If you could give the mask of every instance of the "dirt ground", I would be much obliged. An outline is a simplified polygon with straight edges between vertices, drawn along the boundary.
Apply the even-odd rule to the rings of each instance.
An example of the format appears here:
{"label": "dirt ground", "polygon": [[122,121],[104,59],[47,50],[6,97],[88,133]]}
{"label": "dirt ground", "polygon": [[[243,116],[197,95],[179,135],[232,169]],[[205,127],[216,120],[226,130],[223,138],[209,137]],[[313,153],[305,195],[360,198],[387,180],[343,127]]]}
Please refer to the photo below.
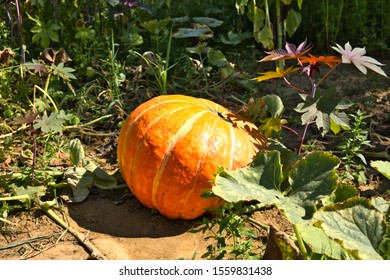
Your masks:
{"label": "dirt ground", "polygon": [[[199,258],[207,246],[201,235],[186,232],[197,223],[194,221],[171,221],[156,213],[144,207],[132,196],[124,196],[125,191],[102,192],[96,189],[84,202],[75,204],[68,204],[61,215],[62,219],[69,222],[70,226],[86,236],[107,259],[183,259]],[[0,236],[0,246],[17,243],[23,240],[24,244],[0,251],[0,259],[63,259],[81,260],[90,258],[88,251],[77,241],[73,235],[67,232],[48,217],[40,209],[34,209],[29,212],[23,212],[9,220],[17,225],[7,226],[7,231]],[[31,242],[35,238],[43,238]]]}
{"label": "dirt ground", "polygon": [[[105,258],[114,260],[125,259],[129,260],[136,259],[200,259],[210,242],[202,233],[191,233],[187,230],[200,226],[201,218],[191,221],[169,220],[157,213],[143,206],[125,189],[110,191],[104,191],[94,188],[86,200],[80,203],[64,203],[62,212],[56,213],[73,228],[84,235],[85,241],[90,241]],[[60,260],[77,260],[92,259],[90,253],[75,236],[58,225],[47,216],[38,207],[22,212],[8,218],[9,224],[2,224],[0,230],[0,259],[13,260],[17,259]],[[371,140],[374,144],[372,151],[386,151],[389,155],[390,133],[390,84],[389,79],[383,79],[373,75],[367,76],[352,71],[349,77],[345,77],[347,72],[341,73],[331,80],[341,87],[345,95],[356,101],[359,101],[371,116],[370,123],[370,130],[374,132]],[[289,225],[277,211],[272,208],[256,213],[256,220],[264,224],[275,224],[285,232],[289,230]],[[374,173],[369,179],[369,185],[361,187],[361,192],[370,195],[381,195],[390,189],[389,183]],[[103,143],[100,147],[96,147],[96,157],[100,157],[103,161],[108,158],[115,158],[115,148],[108,149],[107,143]],[[267,233],[260,233],[259,242],[266,241]],[[271,92],[265,92],[268,87],[264,87],[262,94]],[[269,89],[274,88],[271,82]],[[282,89],[281,92],[272,92],[284,94]],[[328,139],[322,143],[327,144]],[[283,97],[289,98],[288,94]]]}
{"label": "dirt ground", "polygon": [[[186,259],[200,259],[210,241],[205,240],[205,235],[201,233],[191,233],[187,230],[199,227],[201,218],[192,221],[170,220],[143,206],[125,190],[106,192],[95,190],[85,201],[75,204],[66,204],[62,213],[56,213],[72,227],[85,236],[85,239],[91,242],[105,258],[113,260],[163,260]],[[0,259],[5,260],[31,259],[36,260],[78,260],[93,259],[87,249],[70,233],[59,226],[39,209],[35,208],[29,211],[20,213],[8,219],[12,224],[4,226],[0,238]],[[278,224],[280,229],[285,232],[289,230],[290,226],[284,218],[276,209],[271,208],[256,214],[256,219],[262,223],[267,224],[271,223]],[[267,237],[267,233],[263,232],[259,237],[259,243]]]}

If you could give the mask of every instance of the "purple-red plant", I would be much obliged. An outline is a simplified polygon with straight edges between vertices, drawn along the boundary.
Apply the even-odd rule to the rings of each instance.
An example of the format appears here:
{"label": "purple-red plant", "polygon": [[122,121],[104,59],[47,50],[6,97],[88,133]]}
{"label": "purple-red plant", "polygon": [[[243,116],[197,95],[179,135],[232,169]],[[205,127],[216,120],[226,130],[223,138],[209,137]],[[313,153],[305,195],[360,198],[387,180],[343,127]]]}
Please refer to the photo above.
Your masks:
{"label": "purple-red plant", "polygon": [[[287,42],[284,49],[276,50],[265,52],[269,54],[259,61],[262,62],[267,61],[296,60],[297,64],[285,69],[277,67],[275,71],[270,71],[262,73],[253,80],[260,82],[265,81],[270,79],[281,78],[288,86],[297,90],[304,102],[298,104],[294,110],[302,114],[301,119],[304,129],[300,134],[285,125],[288,121],[281,119],[281,116],[266,119],[260,127],[266,136],[270,136],[273,131],[279,131],[281,127],[287,128],[299,137],[299,142],[296,153],[300,154],[307,130],[310,124],[315,123],[324,136],[330,129],[336,134],[342,129],[349,129],[348,116],[339,110],[345,109],[350,106],[335,96],[336,90],[334,87],[326,91],[320,91],[319,87],[324,81],[336,68],[339,64],[349,64],[353,63],[362,73],[367,74],[367,68],[379,74],[387,77],[386,73],[381,69],[382,63],[368,56],[365,56],[366,52],[365,48],[353,48],[348,41],[345,45],[344,48],[337,44],[331,47],[341,54],[341,58],[338,56],[316,56],[309,53],[311,46],[307,46],[306,40],[297,47]],[[302,87],[294,85],[288,78],[289,75],[300,70],[300,74],[307,74],[310,86],[308,91]],[[328,68],[327,72],[321,76],[320,69],[324,66]]]}

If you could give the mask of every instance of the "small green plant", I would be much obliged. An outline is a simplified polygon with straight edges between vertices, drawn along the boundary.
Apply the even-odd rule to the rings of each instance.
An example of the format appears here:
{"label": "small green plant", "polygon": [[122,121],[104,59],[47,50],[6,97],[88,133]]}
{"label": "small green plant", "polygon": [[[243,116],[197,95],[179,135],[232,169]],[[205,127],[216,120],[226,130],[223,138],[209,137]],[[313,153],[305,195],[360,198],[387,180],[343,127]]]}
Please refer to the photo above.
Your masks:
{"label": "small green plant", "polygon": [[343,170],[342,177],[346,177],[344,179],[355,180],[360,184],[365,184],[366,182],[365,170],[366,170],[367,163],[366,159],[364,155],[364,149],[371,147],[370,141],[368,137],[369,133],[367,129],[367,125],[366,120],[369,116],[360,110],[357,111],[349,115],[351,120],[350,125],[350,129],[345,132],[342,137],[340,142],[337,147],[341,153],[341,158],[343,162]]}
{"label": "small green plant", "polygon": [[255,241],[258,237],[257,231],[253,229],[248,229],[248,217],[242,213],[244,207],[238,203],[226,203],[215,209],[214,217],[211,219],[204,216],[201,226],[189,231],[192,232],[201,232],[204,234],[209,234],[204,238],[207,240],[212,240],[216,243],[210,244],[207,248],[207,252],[202,255],[202,258],[218,260],[223,259],[259,259],[261,255],[259,248],[255,245]]}

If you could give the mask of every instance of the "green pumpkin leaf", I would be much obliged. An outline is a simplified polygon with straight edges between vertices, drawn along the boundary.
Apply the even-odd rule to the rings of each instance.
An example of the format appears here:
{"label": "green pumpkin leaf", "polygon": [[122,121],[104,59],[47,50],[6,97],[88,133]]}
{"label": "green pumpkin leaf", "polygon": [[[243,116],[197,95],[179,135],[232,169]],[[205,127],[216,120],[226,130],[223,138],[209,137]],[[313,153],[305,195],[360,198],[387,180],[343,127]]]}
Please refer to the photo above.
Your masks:
{"label": "green pumpkin leaf", "polygon": [[197,54],[199,56],[205,51],[207,47],[207,43],[201,43],[203,44],[198,44],[198,45],[194,47],[189,47],[185,49],[190,53]]}
{"label": "green pumpkin leaf", "polygon": [[371,161],[370,164],[371,166],[383,175],[390,180],[390,161],[387,161],[378,160],[374,161]]}
{"label": "green pumpkin leaf", "polygon": [[[285,182],[284,177],[281,155],[279,151],[274,150],[259,153],[250,166],[242,168],[229,172],[223,171],[216,176],[215,185],[211,190],[217,195],[229,202],[250,201],[256,200],[267,205],[274,205],[283,211],[291,223],[300,223],[303,217],[311,217],[314,205],[318,200],[332,192],[336,186],[336,181],[337,177],[335,169],[339,163],[338,158],[328,153],[318,152],[313,153],[298,161],[293,165],[288,173],[289,175],[287,182]],[[288,183],[290,186],[284,190],[282,188],[283,183]],[[283,162],[292,162],[293,158],[289,156],[289,159],[283,159]],[[289,155],[287,152],[283,155]]]}
{"label": "green pumpkin leaf", "polygon": [[279,152],[274,151],[264,153],[260,153],[255,159],[251,166],[243,168],[230,172],[224,171],[218,174],[215,181],[216,185],[212,189],[215,194],[230,202],[247,201],[256,200],[271,205],[278,202],[278,198],[282,194],[275,189],[275,185],[278,189],[282,178]]}
{"label": "green pumpkin leaf", "polygon": [[171,23],[171,19],[169,18],[164,18],[166,19],[158,20],[152,20],[145,22],[141,23],[140,25],[151,33],[157,35],[163,30],[165,29],[167,25]]}
{"label": "green pumpkin leaf", "polygon": [[313,220],[320,224],[326,235],[337,242],[357,259],[373,259],[378,260],[382,259],[377,250],[384,236],[385,232],[384,215],[376,210],[369,209],[363,205],[358,204],[351,207],[347,207],[339,209],[331,209],[317,211],[313,216]]}
{"label": "green pumpkin leaf", "polygon": [[290,189],[289,198],[297,204],[302,206],[307,210],[309,215],[317,200],[318,200],[332,193],[337,184],[337,175],[335,170],[341,161],[335,156],[329,153],[319,152],[314,152],[307,155],[304,160],[298,161],[291,171],[288,178],[290,185]]}
{"label": "green pumpkin leaf", "polygon": [[219,35],[219,39],[220,39],[222,43],[230,45],[237,45],[241,43],[243,41],[252,37],[252,35],[250,32],[236,33],[232,31],[230,31],[226,34],[228,35],[221,34]]}
{"label": "green pumpkin leaf", "polygon": [[312,252],[323,255],[325,255],[330,258],[337,260],[354,259],[354,257],[350,254],[337,242],[328,237],[322,229],[305,223],[301,223],[296,225],[301,236],[306,245],[310,248]]}

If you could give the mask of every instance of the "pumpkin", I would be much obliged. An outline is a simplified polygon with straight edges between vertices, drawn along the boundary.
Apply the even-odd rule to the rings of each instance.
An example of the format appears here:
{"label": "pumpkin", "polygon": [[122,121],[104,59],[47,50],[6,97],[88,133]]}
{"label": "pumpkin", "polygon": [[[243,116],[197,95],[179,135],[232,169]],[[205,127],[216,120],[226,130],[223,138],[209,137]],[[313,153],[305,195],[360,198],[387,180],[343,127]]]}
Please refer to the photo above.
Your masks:
{"label": "pumpkin", "polygon": [[216,197],[204,198],[200,196],[207,190],[211,190],[213,177],[220,165],[230,170],[247,165],[260,148],[265,146],[265,139],[257,130],[255,125],[235,115],[223,107],[209,100],[182,95],[163,95],[154,98],[142,104],[131,113],[122,126],[118,140],[118,163],[123,177],[133,194],[143,205],[157,210],[163,215],[171,219],[183,219],[188,220],[196,218],[204,214],[206,208],[215,207],[221,199]]}

